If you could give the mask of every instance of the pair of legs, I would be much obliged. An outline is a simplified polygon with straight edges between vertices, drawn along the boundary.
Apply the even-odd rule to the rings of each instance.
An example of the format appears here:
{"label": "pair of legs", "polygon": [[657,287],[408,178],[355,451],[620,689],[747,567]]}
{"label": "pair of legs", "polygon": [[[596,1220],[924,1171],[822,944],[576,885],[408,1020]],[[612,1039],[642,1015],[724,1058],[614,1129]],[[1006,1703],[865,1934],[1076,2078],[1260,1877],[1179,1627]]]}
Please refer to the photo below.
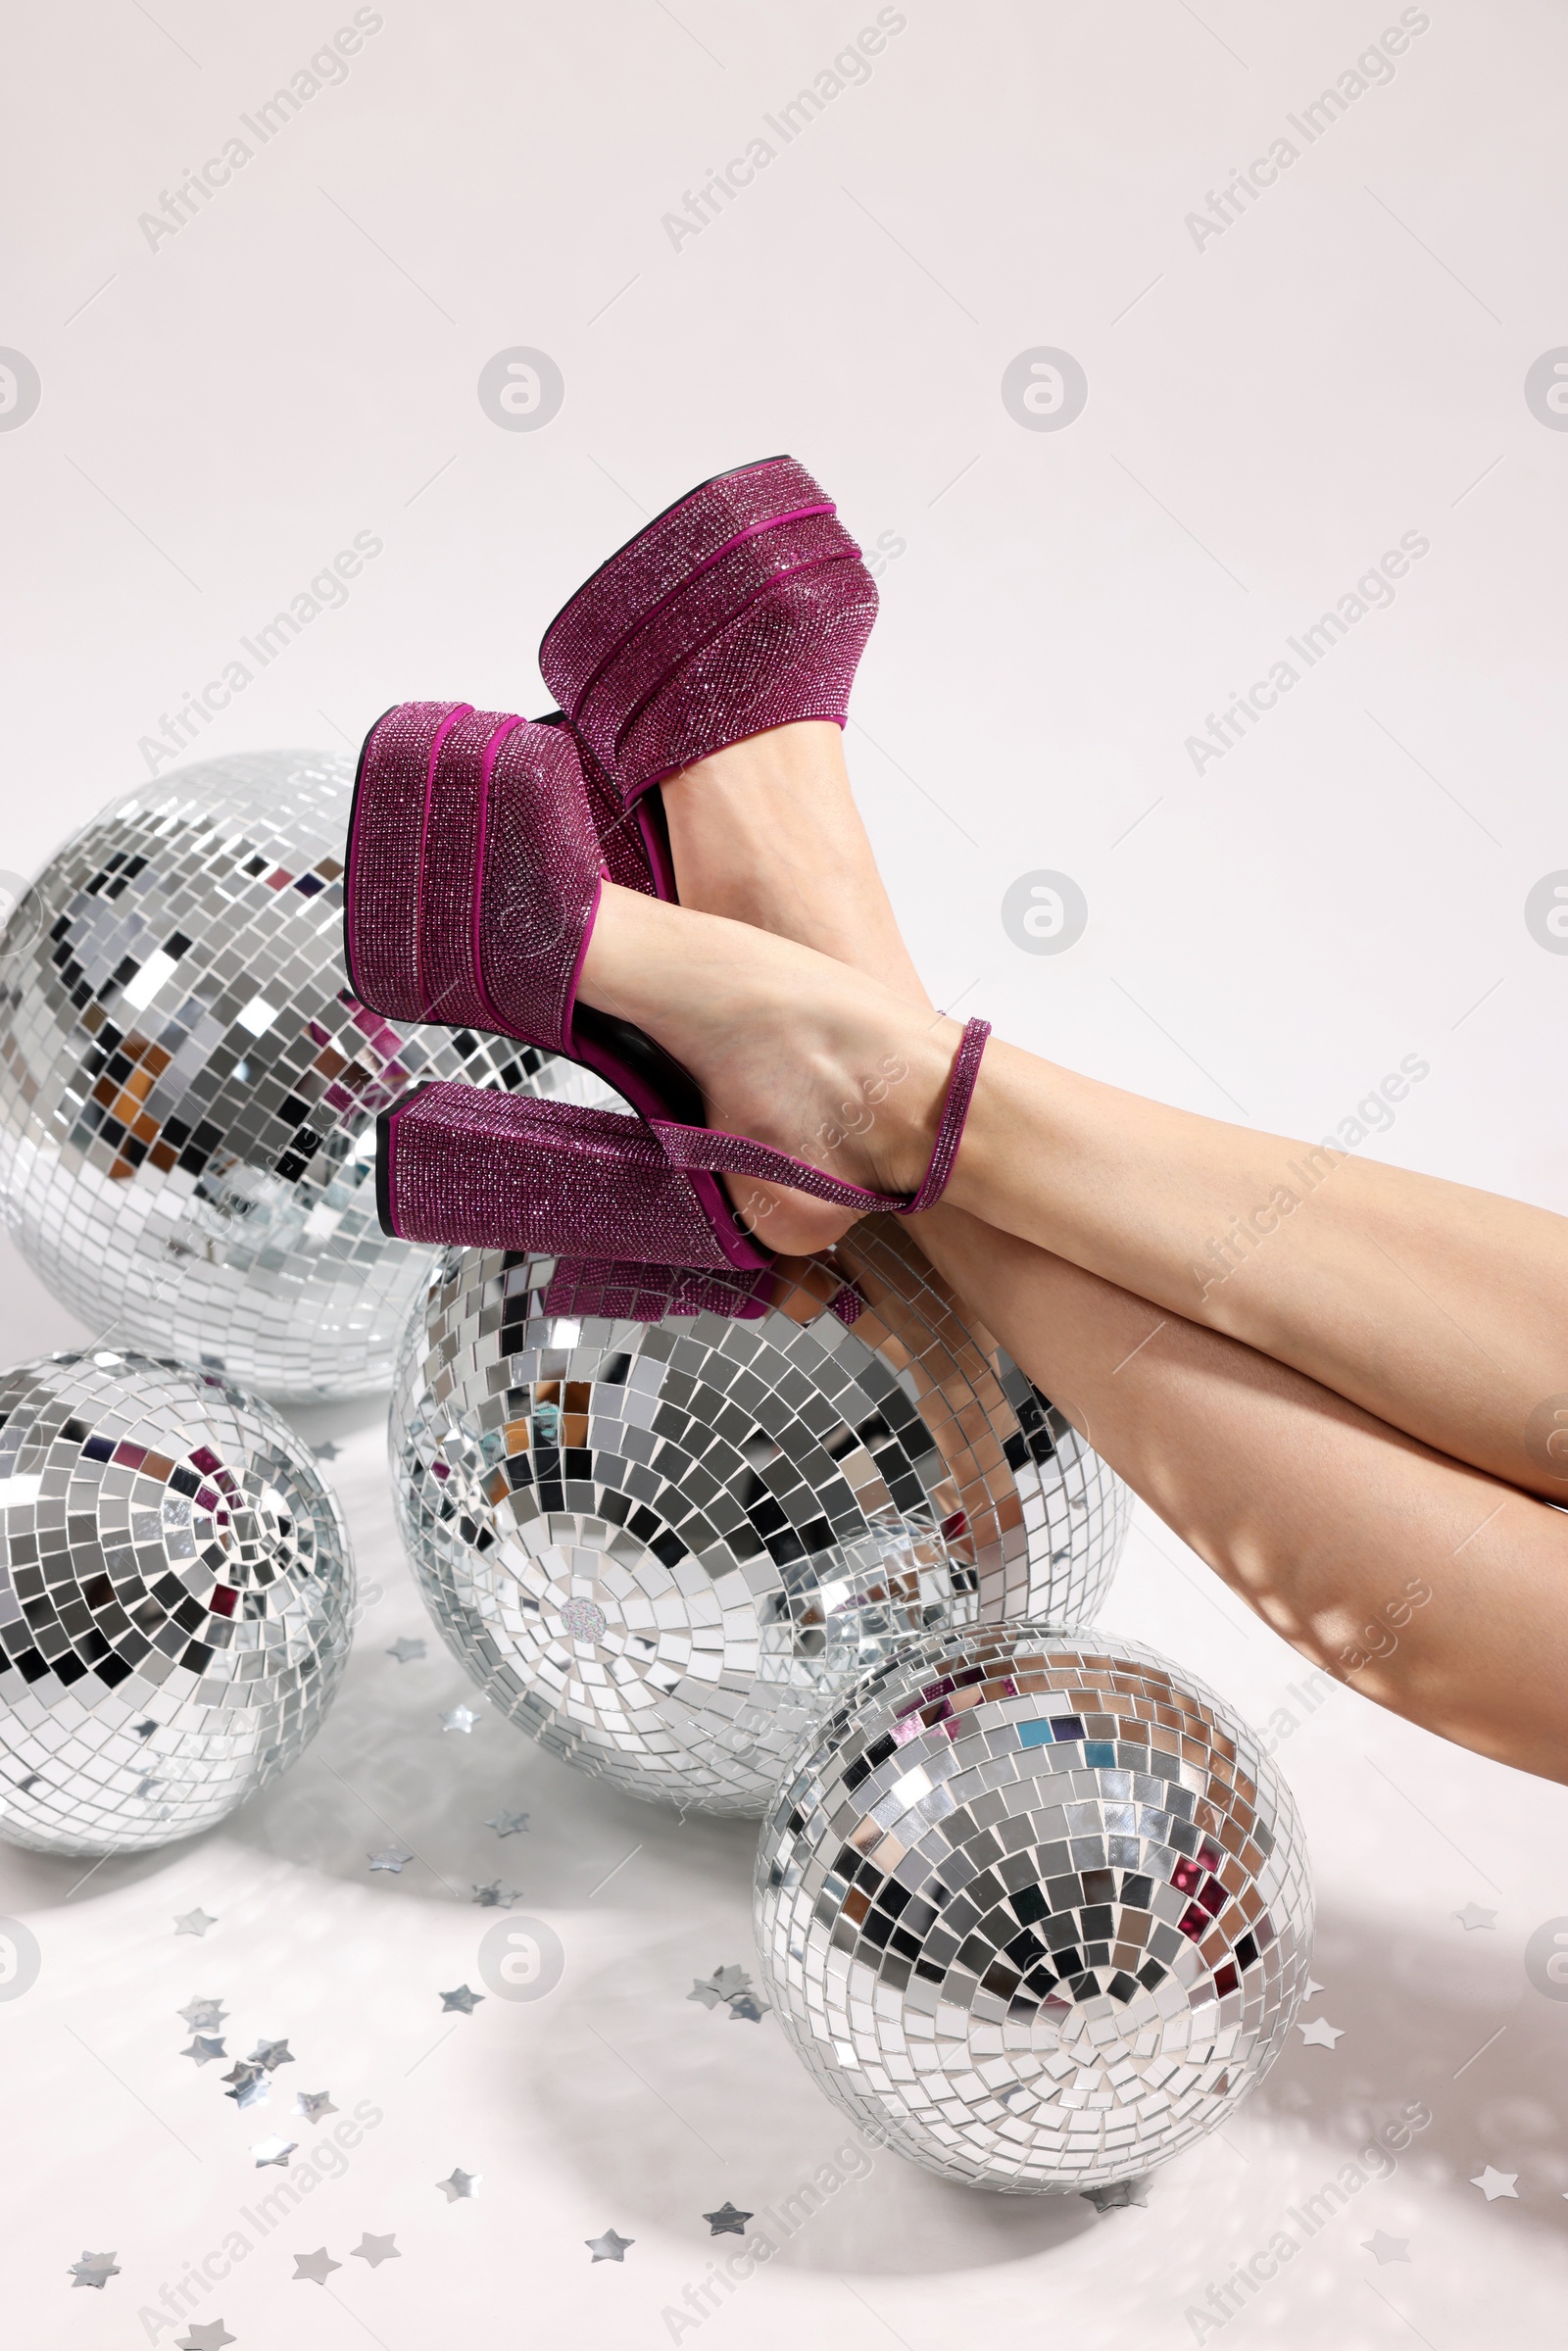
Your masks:
{"label": "pair of legs", "polygon": [[[1544,1776],[1568,1780],[1568,1520],[1549,1505],[1568,1498],[1568,1220],[1483,1193],[1189,1114],[1125,1094],[992,1040],[948,1195],[910,1227],[933,1265],[1035,1381],[1166,1523],[1304,1655],[1374,1699],[1459,1742]],[[583,1000],[643,1025],[694,1071],[714,1124],[762,1139],[851,1180],[895,1193],[914,1190],[927,1160],[959,1029],[931,1006],[896,924],[850,793],[837,728],[806,722],[751,739],[689,769],[662,788],[682,906],[609,889],[582,973]],[[742,1206],[760,1234],[785,1253],[828,1246],[848,1219],[804,1195],[749,1186]]]}

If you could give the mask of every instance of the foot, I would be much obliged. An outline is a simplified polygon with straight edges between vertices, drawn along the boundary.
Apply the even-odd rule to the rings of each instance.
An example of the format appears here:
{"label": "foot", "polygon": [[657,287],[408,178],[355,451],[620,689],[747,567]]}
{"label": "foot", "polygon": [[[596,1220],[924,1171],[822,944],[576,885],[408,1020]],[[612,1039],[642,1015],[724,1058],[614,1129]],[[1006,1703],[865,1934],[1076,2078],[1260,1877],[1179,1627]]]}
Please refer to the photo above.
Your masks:
{"label": "foot", "polygon": [[[889,1194],[917,1190],[930,1158],[960,1033],[959,1025],[916,1008],[890,989],[815,952],[745,924],[655,901],[607,882],[583,965],[580,1001],[641,1026],[692,1072],[703,1092],[710,1125],[751,1137],[847,1181]],[[730,1194],[747,1226],[781,1254],[805,1254],[829,1246],[857,1221],[855,1214],[782,1188],[730,1177]]]}
{"label": "foot", "polygon": [[901,935],[851,790],[840,728],[829,721],[801,721],[753,735],[665,780],[661,791],[681,904],[788,938],[861,971],[929,1015],[934,1011]]}

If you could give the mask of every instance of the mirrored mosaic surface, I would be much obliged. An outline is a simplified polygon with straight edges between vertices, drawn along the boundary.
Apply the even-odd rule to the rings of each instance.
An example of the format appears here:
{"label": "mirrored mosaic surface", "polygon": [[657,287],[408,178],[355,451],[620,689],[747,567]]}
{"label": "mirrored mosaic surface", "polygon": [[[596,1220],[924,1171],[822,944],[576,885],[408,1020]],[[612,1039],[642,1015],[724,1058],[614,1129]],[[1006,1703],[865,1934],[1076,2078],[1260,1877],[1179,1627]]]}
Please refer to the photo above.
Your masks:
{"label": "mirrored mosaic surface", "polygon": [[[757,1322],[702,1314],[647,1323],[543,1314],[552,1261],[453,1251],[433,1278],[424,1312],[414,1317],[394,1395],[390,1432],[396,1511],[423,1592],[445,1639],[492,1701],[556,1753],[644,1798],[755,1817],[808,1720],[892,1649],[935,1627],[1002,1617],[1011,1605],[1067,1620],[1092,1618],[1112,1573],[1126,1525],[1126,1491],[1011,1365],[985,1353],[896,1219],[876,1219],[834,1253],[831,1279],[808,1264]],[[847,1278],[861,1300],[852,1325],[823,1303]]]}
{"label": "mirrored mosaic surface", "polygon": [[937,1636],[892,1655],[811,1734],[777,1790],[760,1841],[755,1918],[764,1978],[786,2033],[823,2090],[871,2135],[945,2177],[1010,2193],[1078,2191],[1132,2180],[1219,2125],[1279,2053],[1302,1995],[1310,1953],[1312,1903],[1303,1835],[1288,1789],[1235,1712],[1179,1668],[1129,1642],[1025,1625]]}
{"label": "mirrored mosaic surface", "polygon": [[142,1356],[100,1350],[92,1357],[67,1353],[22,1366],[0,1377],[0,1837],[41,1850],[76,1854],[156,1847],[209,1826],[288,1768],[318,1730],[349,1654],[353,1577],[343,1519],[307,1451],[274,1411],[219,1378]]}
{"label": "mirrored mosaic surface", "polygon": [[13,1236],[50,1290],[97,1335],[225,1372],[247,1389],[293,1398],[371,1392],[388,1384],[404,1318],[424,1286],[432,1254],[382,1235],[373,1202],[374,1117],[413,1081],[437,1075],[540,1092],[572,1091],[580,1076],[570,1065],[503,1040],[388,1025],[349,994],[342,958],[342,866],[354,769],[337,755],[278,750],[212,759],[172,774],[111,806],[52,859],[0,937],[0,1193]]}

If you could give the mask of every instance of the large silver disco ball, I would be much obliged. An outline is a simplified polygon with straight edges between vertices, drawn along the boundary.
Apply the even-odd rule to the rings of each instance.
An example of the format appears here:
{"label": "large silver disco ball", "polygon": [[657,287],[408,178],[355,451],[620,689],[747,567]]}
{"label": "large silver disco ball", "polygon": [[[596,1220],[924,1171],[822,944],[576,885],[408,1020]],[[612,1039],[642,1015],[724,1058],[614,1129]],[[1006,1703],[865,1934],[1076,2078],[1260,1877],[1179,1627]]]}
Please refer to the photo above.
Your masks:
{"label": "large silver disco ball", "polygon": [[172,774],[113,805],[62,850],[16,907],[0,943],[0,1195],[13,1236],[43,1281],[94,1333],[224,1372],[242,1386],[279,1396],[346,1396],[387,1386],[405,1315],[426,1283],[432,1253],[383,1236],[374,1211],[374,1117],[417,1076],[466,1076],[474,1082],[558,1091],[574,1077],[568,1065],[503,1041],[390,1026],[349,995],[341,956],[342,864],[352,785],[351,762],[330,753],[276,751],[218,758]]}
{"label": "large silver disco ball", "polygon": [[1026,1624],[935,1637],[890,1657],[811,1733],[777,1790],[759,1847],[755,1918],[764,1979],[787,2034],[823,2090],[868,2133],[947,2178],[1009,2193],[1080,2191],[1131,2180],[1220,2124],[1278,2055],[1300,2002],[1310,1954],[1312,1904],[1304,1841],[1293,1799],[1249,1728],[1203,1686],[1142,1645]]}
{"label": "large silver disco ball", "polygon": [[103,1350],[44,1358],[0,1376],[0,1837],[39,1850],[74,1854],[146,1849],[209,1827],[288,1767],[318,1729],[348,1655],[353,1576],[344,1522],[305,1449],[273,1410],[213,1375],[143,1356]]}
{"label": "large silver disco ball", "polygon": [[[931,1629],[1023,1607],[1076,1622],[1093,1615],[1112,1572],[1126,1524],[1126,1491],[1007,1362],[998,1370],[897,1221],[883,1218],[839,1247],[833,1281],[808,1270],[760,1321],[676,1316],[654,1324],[544,1313],[550,1263],[492,1252],[453,1252],[433,1278],[424,1314],[415,1314],[394,1393],[390,1431],[395,1505],[416,1574],[443,1637],[494,1703],[556,1753],[639,1797],[756,1817],[807,1723],[892,1648]],[[854,1277],[861,1311],[850,1326],[827,1304],[840,1275]]]}

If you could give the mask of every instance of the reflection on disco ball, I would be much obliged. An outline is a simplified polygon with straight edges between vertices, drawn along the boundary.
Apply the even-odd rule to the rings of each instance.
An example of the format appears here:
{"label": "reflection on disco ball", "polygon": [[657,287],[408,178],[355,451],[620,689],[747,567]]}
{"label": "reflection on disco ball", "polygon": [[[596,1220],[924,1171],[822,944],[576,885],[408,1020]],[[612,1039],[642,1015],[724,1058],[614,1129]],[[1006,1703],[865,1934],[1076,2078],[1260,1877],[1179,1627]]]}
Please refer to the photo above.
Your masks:
{"label": "reflection on disco ball", "polygon": [[1243,1722],[1200,1684],[1141,1645],[1027,1624],[935,1637],[889,1659],[808,1736],[778,1788],[760,1843],[755,1913],[763,1974],[786,2033],[820,2086],[868,2134],[944,2177],[1010,2193],[1085,2191],[1132,2180],[1223,2122],[1280,2052],[1302,1995],[1310,1953],[1312,1903],[1303,1837],[1291,1794]]}
{"label": "reflection on disco ball", "polygon": [[348,1656],[353,1576],[343,1520],[304,1447],[274,1412],[219,1378],[134,1353],[45,1357],[0,1377],[0,1837],[36,1849],[69,1854],[146,1849],[208,1827],[289,1767],[318,1730]]}
{"label": "reflection on disco ball", "polygon": [[557,1754],[643,1798],[755,1817],[805,1726],[893,1648],[934,1628],[998,1616],[1026,1599],[1057,1617],[1092,1615],[1112,1571],[1125,1525],[1125,1491],[1010,1366],[1000,1376],[902,1229],[878,1219],[836,1252],[835,1277],[852,1276],[864,1303],[850,1327],[803,1280],[757,1322],[699,1315],[647,1323],[543,1313],[551,1263],[493,1252],[451,1252],[433,1277],[424,1313],[414,1315],[394,1391],[391,1429],[395,1505],[416,1574],[443,1636],[494,1703]]}
{"label": "reflection on disco ball", "polygon": [[374,1206],[374,1117],[416,1077],[445,1075],[543,1092],[577,1083],[569,1065],[501,1041],[388,1025],[348,993],[341,953],[342,867],[353,769],[336,755],[279,751],[214,759],[164,778],[113,806],[68,844],[16,905],[0,941],[0,1183],[8,1224],[26,1258],[66,1306],[118,1344],[203,1364],[269,1395],[298,1397],[359,1394],[388,1384],[401,1324],[426,1280],[431,1254],[381,1234]]}

